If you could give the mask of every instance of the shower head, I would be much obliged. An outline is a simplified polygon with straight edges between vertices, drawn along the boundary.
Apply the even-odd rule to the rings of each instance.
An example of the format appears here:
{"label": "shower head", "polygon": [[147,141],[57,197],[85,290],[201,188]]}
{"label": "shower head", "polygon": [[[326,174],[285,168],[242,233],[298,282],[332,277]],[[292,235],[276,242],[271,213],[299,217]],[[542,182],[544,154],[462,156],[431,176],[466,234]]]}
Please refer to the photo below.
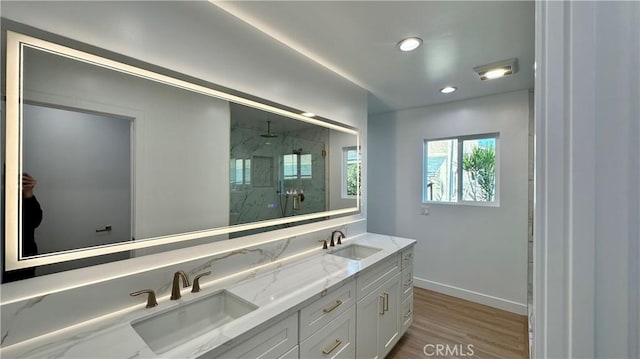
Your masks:
{"label": "shower head", "polygon": [[278,137],[278,135],[271,132],[270,125],[271,121],[267,121],[267,132],[263,134],[261,134],[261,137],[268,138],[274,138]]}

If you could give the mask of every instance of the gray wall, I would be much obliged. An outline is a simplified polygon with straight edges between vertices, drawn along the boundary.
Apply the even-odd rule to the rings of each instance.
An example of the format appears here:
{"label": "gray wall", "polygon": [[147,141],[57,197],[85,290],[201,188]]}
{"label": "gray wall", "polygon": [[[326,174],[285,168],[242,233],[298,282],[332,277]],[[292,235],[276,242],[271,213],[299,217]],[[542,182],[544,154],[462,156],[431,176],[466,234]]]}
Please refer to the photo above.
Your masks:
{"label": "gray wall", "polygon": [[[419,286],[443,292],[526,315],[528,191],[528,143],[529,99],[528,90],[519,91],[373,116],[369,123],[369,157],[370,161],[368,231],[414,238],[418,240],[415,250],[415,283]],[[429,204],[429,216],[421,215],[423,140],[492,132],[499,132],[499,207],[452,204]]]}

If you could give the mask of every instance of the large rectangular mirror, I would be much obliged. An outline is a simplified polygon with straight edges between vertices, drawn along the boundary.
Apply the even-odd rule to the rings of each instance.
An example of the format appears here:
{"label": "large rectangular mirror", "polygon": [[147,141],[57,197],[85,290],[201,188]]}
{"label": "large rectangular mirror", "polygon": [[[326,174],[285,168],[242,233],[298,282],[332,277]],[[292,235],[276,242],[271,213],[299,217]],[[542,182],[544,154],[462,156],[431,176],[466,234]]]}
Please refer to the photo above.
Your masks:
{"label": "large rectangular mirror", "polygon": [[28,36],[8,31],[6,55],[5,196],[5,265],[7,271],[110,254],[113,259],[128,258],[143,248],[206,238],[217,240],[353,213],[359,211],[359,181],[358,132],[354,129],[329,121],[305,117],[296,112],[157,73]]}

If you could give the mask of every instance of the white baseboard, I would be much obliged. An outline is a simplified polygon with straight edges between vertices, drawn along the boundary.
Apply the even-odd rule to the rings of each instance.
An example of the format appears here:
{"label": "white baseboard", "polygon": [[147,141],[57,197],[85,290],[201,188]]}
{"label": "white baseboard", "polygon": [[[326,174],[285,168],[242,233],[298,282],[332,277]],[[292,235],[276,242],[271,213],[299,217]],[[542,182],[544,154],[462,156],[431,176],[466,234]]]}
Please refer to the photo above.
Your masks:
{"label": "white baseboard", "polygon": [[504,299],[476,292],[448,285],[420,278],[414,277],[414,285],[421,288],[430,290],[485,305],[521,315],[527,315],[528,313],[527,305]]}

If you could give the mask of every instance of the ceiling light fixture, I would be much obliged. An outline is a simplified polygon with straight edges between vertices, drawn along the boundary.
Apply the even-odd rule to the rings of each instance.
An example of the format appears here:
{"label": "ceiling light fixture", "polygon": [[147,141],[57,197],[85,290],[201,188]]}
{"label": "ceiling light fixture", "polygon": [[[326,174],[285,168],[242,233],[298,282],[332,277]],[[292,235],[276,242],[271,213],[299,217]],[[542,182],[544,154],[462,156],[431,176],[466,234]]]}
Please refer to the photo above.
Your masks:
{"label": "ceiling light fixture", "polygon": [[316,114],[314,113],[308,112],[304,112],[300,115],[307,117],[312,118],[316,116]]}
{"label": "ceiling light fixture", "polygon": [[441,89],[440,88],[440,92],[444,94],[448,94],[456,91],[457,89],[456,87],[448,86]]}
{"label": "ceiling light fixture", "polygon": [[475,67],[473,69],[479,76],[481,80],[488,80],[500,78],[505,76],[514,74],[518,71],[517,62],[517,58],[511,58],[513,59],[504,60],[481,66]]}
{"label": "ceiling light fixture", "polygon": [[399,42],[398,42],[397,46],[399,50],[405,52],[412,51],[416,49],[421,45],[423,41],[420,38],[416,37],[411,37],[403,39]]}

